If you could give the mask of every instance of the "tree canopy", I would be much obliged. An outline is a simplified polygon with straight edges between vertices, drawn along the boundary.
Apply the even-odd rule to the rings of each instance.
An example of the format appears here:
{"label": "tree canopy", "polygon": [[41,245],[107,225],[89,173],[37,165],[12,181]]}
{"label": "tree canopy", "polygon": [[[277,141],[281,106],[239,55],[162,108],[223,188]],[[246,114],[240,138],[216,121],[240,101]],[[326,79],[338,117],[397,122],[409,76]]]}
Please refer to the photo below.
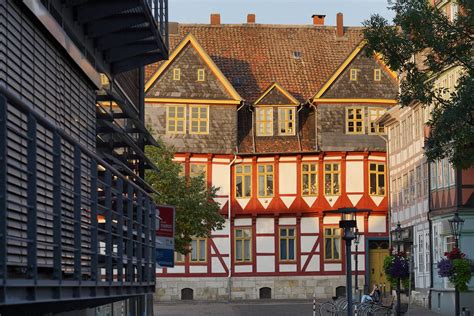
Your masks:
{"label": "tree canopy", "polygon": [[207,189],[207,184],[203,176],[191,177],[185,177],[181,175],[182,168],[181,164],[173,161],[174,155],[174,150],[159,140],[160,147],[147,146],[146,150],[146,154],[157,167],[160,171],[147,170],[145,175],[146,181],[159,193],[154,195],[154,199],[157,204],[175,205],[176,209],[175,250],[186,255],[190,250],[190,244],[193,237],[209,237],[211,231],[222,228],[225,219],[219,213],[220,207],[213,199],[216,195],[218,188],[212,187]]}
{"label": "tree canopy", "polygon": [[[429,124],[431,133],[426,143],[426,152],[429,162],[447,157],[455,167],[467,168],[474,165],[474,57],[474,0],[458,0],[458,14],[451,17],[427,0],[389,0],[389,8],[395,12],[394,25],[378,14],[363,23],[366,28],[364,34],[369,52],[375,51],[381,53],[385,63],[393,70],[401,74],[399,101],[402,106],[407,106],[419,101],[422,106],[432,106]],[[437,76],[454,67],[461,67],[461,75],[453,91],[441,88],[436,88],[434,84]]]}

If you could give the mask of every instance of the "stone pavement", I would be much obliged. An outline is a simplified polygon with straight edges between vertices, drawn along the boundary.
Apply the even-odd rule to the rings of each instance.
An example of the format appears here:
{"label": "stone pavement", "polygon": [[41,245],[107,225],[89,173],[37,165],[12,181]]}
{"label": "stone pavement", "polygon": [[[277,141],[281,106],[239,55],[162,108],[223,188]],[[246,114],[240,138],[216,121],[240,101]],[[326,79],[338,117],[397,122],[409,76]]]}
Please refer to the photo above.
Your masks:
{"label": "stone pavement", "polygon": [[[219,302],[200,302],[194,301],[186,302],[182,301],[178,302],[155,302],[154,309],[155,316],[184,316],[188,315],[197,316],[215,316],[226,315],[234,316],[296,316],[305,315],[312,316],[312,303],[307,300],[260,300],[258,301],[242,301],[229,303]],[[410,305],[408,312],[404,315],[429,316],[440,315],[420,306],[414,305]]]}

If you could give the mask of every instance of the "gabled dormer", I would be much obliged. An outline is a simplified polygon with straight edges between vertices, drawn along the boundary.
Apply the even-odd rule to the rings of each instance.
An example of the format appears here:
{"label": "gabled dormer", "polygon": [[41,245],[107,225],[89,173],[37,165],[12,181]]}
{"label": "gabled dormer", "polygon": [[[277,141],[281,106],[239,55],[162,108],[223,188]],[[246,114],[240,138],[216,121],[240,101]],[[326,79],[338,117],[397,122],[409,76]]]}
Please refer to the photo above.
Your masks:
{"label": "gabled dormer", "polygon": [[372,103],[392,105],[396,103],[398,88],[397,74],[387,67],[383,61],[381,56],[377,54],[367,55],[365,49],[365,42],[361,42],[358,46],[346,59],[333,74],[330,78],[315,95],[312,99],[313,103]]}
{"label": "gabled dormer", "polygon": [[145,86],[146,100],[147,103],[170,102],[184,102],[196,104],[239,104],[242,99],[240,96],[203,48],[192,34],[188,34],[177,46],[172,53],[167,61],[160,65],[157,70],[148,81]]}
{"label": "gabled dormer", "polygon": [[296,116],[296,110],[299,103],[297,99],[277,83],[275,83],[268,87],[265,91],[254,103],[255,111],[256,136],[271,136],[275,135],[282,136],[291,136],[295,135],[297,121]]}

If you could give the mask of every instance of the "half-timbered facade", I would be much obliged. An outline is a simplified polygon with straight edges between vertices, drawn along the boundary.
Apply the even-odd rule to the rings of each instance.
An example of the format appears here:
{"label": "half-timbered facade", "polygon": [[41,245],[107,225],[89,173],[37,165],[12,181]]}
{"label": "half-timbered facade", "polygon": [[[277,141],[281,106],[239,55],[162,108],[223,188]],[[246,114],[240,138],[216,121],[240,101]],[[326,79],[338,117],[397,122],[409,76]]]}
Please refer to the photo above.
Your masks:
{"label": "half-timbered facade", "polygon": [[336,27],[320,25],[295,26],[254,24],[252,19],[241,25],[222,25],[218,16],[211,16],[211,25],[172,25],[170,37],[172,52],[169,60],[147,68],[146,101],[146,120],[166,143],[173,145],[176,150],[175,160],[183,165],[184,174],[191,176],[199,172],[204,173],[208,184],[220,188],[216,200],[226,221],[225,229],[213,232],[211,238],[193,240],[191,253],[185,256],[177,255],[175,268],[158,269],[157,299],[174,300],[183,298],[208,299],[307,298],[315,293],[320,298],[334,296],[334,288],[345,284],[345,257],[339,224],[340,214],[337,209],[349,207],[359,209],[357,221],[362,237],[357,251],[359,284],[385,283],[382,268],[382,259],[388,251],[386,159],[383,127],[376,124],[375,119],[396,103],[397,78],[382,62],[379,56],[365,54],[361,28],[343,27],[341,13]]}

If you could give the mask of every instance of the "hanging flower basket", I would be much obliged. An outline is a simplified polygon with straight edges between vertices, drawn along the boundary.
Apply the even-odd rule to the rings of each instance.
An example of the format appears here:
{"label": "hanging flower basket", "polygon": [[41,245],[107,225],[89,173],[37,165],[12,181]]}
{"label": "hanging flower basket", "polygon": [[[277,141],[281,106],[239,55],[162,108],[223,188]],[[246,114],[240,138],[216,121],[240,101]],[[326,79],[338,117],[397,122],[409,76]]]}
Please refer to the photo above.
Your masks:
{"label": "hanging flower basket", "polygon": [[408,283],[410,273],[409,268],[409,259],[405,252],[392,253],[392,254],[388,256],[384,259],[384,270],[387,276],[388,281],[394,286],[396,286],[397,280],[400,278],[404,286]]}
{"label": "hanging flower basket", "polygon": [[445,253],[445,257],[441,259],[437,266],[438,268],[438,275],[441,277],[447,277],[452,284],[460,291],[463,292],[468,290],[468,285],[470,281],[471,277],[471,268],[470,261],[465,257],[467,256],[458,249],[460,248],[453,248],[453,250]]}

